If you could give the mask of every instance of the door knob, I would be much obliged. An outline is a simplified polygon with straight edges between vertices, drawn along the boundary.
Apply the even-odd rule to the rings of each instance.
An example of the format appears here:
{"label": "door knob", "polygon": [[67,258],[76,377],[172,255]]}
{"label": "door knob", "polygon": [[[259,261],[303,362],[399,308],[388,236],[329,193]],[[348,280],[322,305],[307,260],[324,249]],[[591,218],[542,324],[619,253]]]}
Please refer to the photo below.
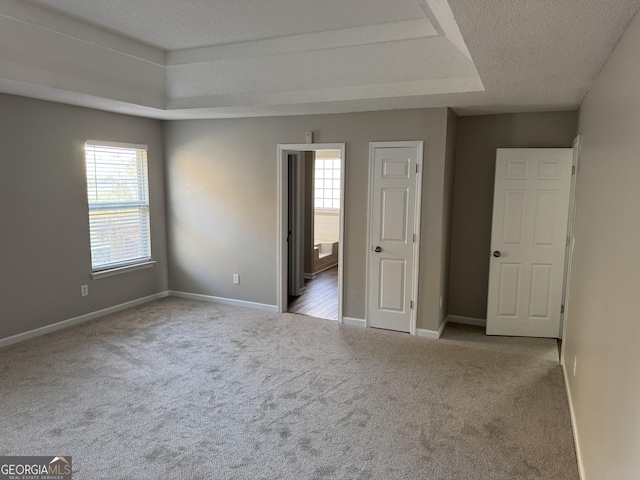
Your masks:
{"label": "door knob", "polygon": [[375,252],[378,253],[382,251],[382,248],[380,246],[376,246],[374,249]]}
{"label": "door knob", "polygon": [[495,257],[500,257],[501,255],[501,253],[498,249],[491,254]]}

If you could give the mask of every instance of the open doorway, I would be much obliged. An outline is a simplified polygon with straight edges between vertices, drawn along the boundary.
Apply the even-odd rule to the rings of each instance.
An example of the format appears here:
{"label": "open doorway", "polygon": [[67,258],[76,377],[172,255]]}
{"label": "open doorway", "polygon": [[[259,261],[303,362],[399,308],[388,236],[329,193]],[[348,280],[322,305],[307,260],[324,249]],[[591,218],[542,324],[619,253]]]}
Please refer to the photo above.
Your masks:
{"label": "open doorway", "polygon": [[288,311],[342,322],[342,297],[344,222],[344,176],[345,154],[344,144],[298,144],[294,145],[278,145],[278,192],[280,201],[278,255],[278,308],[280,312]]}
{"label": "open doorway", "polygon": [[[302,192],[303,215],[301,219],[304,238],[303,242],[304,286],[300,289],[296,289],[297,275],[293,274],[289,279],[290,289],[288,303],[288,311],[338,321],[338,255],[340,240],[340,226],[341,154],[341,150],[319,150],[301,153],[299,162],[304,162],[302,169],[304,173]],[[291,173],[296,171],[296,167],[290,164],[289,189],[295,197],[297,186],[291,183],[291,179],[297,180]],[[292,204],[290,196],[290,220],[297,221],[296,216],[291,214],[297,210]],[[296,226],[290,224],[290,230]],[[293,244],[289,243],[290,251]]]}

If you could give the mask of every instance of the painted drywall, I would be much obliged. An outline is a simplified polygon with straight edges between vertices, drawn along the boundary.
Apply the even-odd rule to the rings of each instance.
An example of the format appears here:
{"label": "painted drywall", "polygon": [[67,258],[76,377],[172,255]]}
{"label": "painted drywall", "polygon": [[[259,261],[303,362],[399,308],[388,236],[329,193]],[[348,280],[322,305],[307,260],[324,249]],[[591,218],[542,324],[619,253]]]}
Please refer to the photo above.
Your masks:
{"label": "painted drywall", "polygon": [[314,164],[315,152],[312,151],[302,152],[302,162],[304,182],[304,251],[304,272],[306,276],[312,276],[314,268],[313,266],[314,258],[314,204]]}
{"label": "painted drywall", "polygon": [[[276,150],[278,143],[303,143],[306,131],[313,131],[316,143],[346,142],[345,259],[344,316],[365,318],[366,251],[368,184],[368,145],[374,141],[419,140],[425,141],[423,193],[420,295],[418,303],[419,328],[437,329],[439,324],[437,299],[442,274],[441,249],[442,240],[443,188],[447,118],[446,108],[310,116],[213,120],[171,121],[164,123],[167,183],[170,289],[242,300],[272,305],[276,305],[277,175]],[[233,285],[231,276],[240,272],[240,285]]]}
{"label": "painted drywall", "polygon": [[[640,253],[638,247],[640,232],[638,209],[640,202],[640,91],[638,87],[640,80],[640,17],[636,16],[596,80],[581,106],[579,114],[579,132],[581,136],[581,148],[577,173],[575,241],[567,311],[564,359],[584,475],[583,480],[615,479],[628,480],[640,478],[640,376],[637,369],[640,364],[640,297]],[[577,358],[576,372],[573,376],[573,358]]]}
{"label": "painted drywall", "polygon": [[[139,118],[7,95],[0,95],[0,339],[167,290],[166,242],[162,128],[159,121]],[[148,156],[152,254],[157,263],[152,268],[95,280],[91,280],[91,267],[84,153],[84,144],[86,139],[143,144],[149,145]],[[80,287],[86,284],[89,288],[89,295],[81,298]]]}
{"label": "painted drywall", "polygon": [[455,172],[450,261],[449,300],[449,314],[482,319],[486,318],[489,267],[489,257],[492,215],[496,148],[537,148],[570,147],[577,131],[577,112],[553,112],[473,116],[458,118],[457,145]]}
{"label": "painted drywall", "polygon": [[449,109],[447,119],[446,145],[445,160],[445,170],[443,182],[444,187],[443,194],[443,204],[442,231],[441,260],[443,263],[441,270],[442,273],[440,281],[440,295],[442,298],[442,306],[439,314],[441,323],[448,317],[449,311],[448,305],[449,291],[450,263],[450,252],[453,212],[454,178],[455,173],[457,130],[457,125],[458,117]]}

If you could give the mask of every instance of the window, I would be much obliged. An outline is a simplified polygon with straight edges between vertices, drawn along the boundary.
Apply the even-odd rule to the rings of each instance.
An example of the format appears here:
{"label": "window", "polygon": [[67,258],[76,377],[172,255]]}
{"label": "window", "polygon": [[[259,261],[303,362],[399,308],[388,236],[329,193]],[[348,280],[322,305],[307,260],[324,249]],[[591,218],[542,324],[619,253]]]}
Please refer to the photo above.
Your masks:
{"label": "window", "polygon": [[329,158],[327,159],[315,159],[315,182],[314,186],[315,190],[315,209],[340,209],[340,174],[341,162],[340,158]]}
{"label": "window", "polygon": [[134,145],[102,142],[86,141],[85,152],[89,213],[92,269],[94,273],[147,262],[151,259],[147,162],[147,147],[143,145]]}

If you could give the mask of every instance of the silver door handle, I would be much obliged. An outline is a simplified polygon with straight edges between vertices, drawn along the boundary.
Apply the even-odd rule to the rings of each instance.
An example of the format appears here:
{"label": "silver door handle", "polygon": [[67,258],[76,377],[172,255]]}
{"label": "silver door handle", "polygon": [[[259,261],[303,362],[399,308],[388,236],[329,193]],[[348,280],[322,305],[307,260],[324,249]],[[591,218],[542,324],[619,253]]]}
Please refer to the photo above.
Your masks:
{"label": "silver door handle", "polygon": [[497,258],[498,257],[500,257],[502,255],[500,251],[498,250],[497,250],[493,252],[492,255]]}
{"label": "silver door handle", "polygon": [[376,253],[380,253],[382,250],[383,249],[379,246],[376,246],[374,249],[374,250]]}

